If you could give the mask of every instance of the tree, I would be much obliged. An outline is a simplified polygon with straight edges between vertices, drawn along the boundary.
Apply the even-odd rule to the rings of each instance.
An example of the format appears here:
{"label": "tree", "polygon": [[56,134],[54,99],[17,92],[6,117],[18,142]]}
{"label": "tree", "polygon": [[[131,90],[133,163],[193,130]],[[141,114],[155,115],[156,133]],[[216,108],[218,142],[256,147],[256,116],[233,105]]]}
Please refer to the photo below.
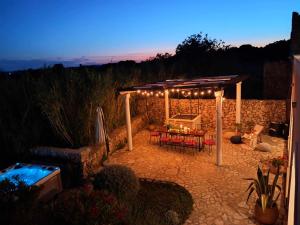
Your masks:
{"label": "tree", "polygon": [[176,51],[176,55],[196,55],[208,53],[214,51],[228,49],[226,48],[230,47],[224,44],[226,43],[221,40],[214,39],[210,39],[206,33],[204,36],[202,32],[201,32],[197,34],[194,34],[188,37],[181,43],[177,46]]}

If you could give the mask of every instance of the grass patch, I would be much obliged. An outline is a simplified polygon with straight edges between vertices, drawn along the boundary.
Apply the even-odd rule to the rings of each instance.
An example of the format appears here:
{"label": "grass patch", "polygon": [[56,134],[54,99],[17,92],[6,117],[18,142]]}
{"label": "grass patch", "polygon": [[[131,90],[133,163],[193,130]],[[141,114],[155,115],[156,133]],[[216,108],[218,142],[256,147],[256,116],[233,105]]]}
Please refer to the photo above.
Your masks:
{"label": "grass patch", "polygon": [[178,214],[179,224],[184,224],[184,223],[192,211],[193,207],[193,200],[191,194],[183,187],[177,184],[170,182],[164,182],[152,180],[141,179],[140,182],[141,187],[137,197],[136,202],[133,207],[130,218],[130,224],[149,225],[163,225],[172,224],[166,215],[170,209]]}

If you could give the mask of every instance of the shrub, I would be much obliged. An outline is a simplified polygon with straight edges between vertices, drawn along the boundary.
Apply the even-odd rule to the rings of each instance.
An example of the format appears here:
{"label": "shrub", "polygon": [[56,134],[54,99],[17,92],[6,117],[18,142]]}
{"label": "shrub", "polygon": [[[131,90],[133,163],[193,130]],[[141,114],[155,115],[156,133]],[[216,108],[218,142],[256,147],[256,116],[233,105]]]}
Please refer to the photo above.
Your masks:
{"label": "shrub", "polygon": [[58,224],[79,225],[102,224],[119,224],[124,221],[127,212],[126,208],[121,207],[116,198],[112,194],[102,191],[96,190],[98,191],[87,192],[83,189],[72,189],[62,193],[52,204],[48,212],[48,216],[51,220],[50,224]]}
{"label": "shrub", "polygon": [[131,204],[135,199],[140,187],[138,179],[134,173],[130,168],[124,166],[118,165],[112,165],[106,167],[97,174],[96,174],[94,182],[94,188],[102,190],[106,190],[114,194],[120,202],[127,204]]}
{"label": "shrub", "polygon": [[19,225],[32,224],[35,218],[35,211],[37,208],[38,203],[37,199],[39,192],[39,187],[35,186],[28,186],[22,181],[16,177],[16,183],[11,182],[10,180],[6,179],[0,182],[0,210],[1,214],[0,219],[0,224],[10,224],[12,225],[17,224]]}

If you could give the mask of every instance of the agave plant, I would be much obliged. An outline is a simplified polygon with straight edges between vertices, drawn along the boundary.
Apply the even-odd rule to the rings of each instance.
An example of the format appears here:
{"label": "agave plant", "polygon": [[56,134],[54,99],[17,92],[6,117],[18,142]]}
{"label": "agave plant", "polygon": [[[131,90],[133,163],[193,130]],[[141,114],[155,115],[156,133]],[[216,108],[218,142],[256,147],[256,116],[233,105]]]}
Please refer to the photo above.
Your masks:
{"label": "agave plant", "polygon": [[[257,202],[262,208],[263,212],[264,212],[266,208],[271,208],[275,206],[276,202],[279,197],[281,192],[281,188],[277,183],[279,176],[279,169],[278,167],[277,172],[273,180],[272,184],[269,184],[269,174],[270,170],[269,169],[266,175],[264,175],[260,167],[258,167],[257,174],[257,179],[253,178],[248,178],[244,179],[247,180],[252,181],[246,191],[249,191],[248,197],[246,203],[249,199],[251,195],[255,190],[258,198]],[[279,192],[275,198],[275,192],[276,188]]]}

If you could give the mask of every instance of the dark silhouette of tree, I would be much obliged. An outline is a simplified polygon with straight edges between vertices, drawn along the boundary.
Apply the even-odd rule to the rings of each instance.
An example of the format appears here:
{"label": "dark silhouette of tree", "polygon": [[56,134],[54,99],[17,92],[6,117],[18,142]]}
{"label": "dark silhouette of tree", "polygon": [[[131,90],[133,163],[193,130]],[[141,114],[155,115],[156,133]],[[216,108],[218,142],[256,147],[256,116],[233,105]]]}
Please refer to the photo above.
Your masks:
{"label": "dark silhouette of tree", "polygon": [[224,50],[228,48],[229,48],[229,46],[224,44],[226,43],[221,40],[213,39],[209,38],[207,34],[203,35],[202,31],[200,33],[192,35],[188,37],[181,43],[177,46],[176,50],[176,54],[177,56],[182,55],[193,55],[207,53],[214,51],[220,50]]}

